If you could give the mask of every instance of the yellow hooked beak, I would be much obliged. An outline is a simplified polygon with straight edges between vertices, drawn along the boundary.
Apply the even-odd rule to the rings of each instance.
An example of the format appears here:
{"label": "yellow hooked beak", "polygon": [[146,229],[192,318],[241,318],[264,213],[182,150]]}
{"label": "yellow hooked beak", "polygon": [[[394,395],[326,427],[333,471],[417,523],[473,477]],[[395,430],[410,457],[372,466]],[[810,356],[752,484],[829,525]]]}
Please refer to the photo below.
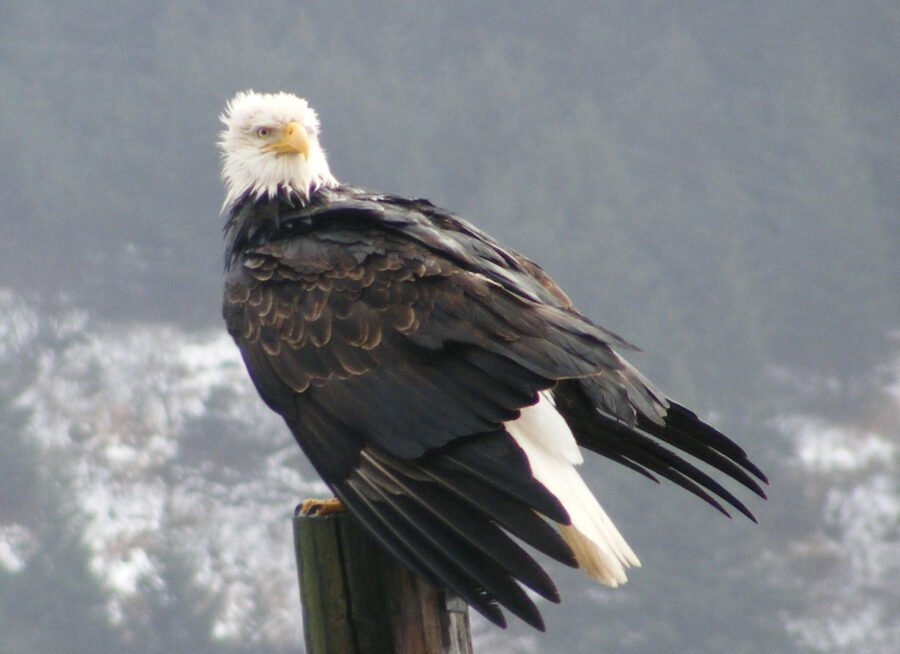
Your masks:
{"label": "yellow hooked beak", "polygon": [[309,145],[307,134],[305,128],[297,122],[293,121],[287,124],[284,129],[280,139],[265,146],[264,149],[273,151],[279,154],[302,154],[304,159],[308,159]]}

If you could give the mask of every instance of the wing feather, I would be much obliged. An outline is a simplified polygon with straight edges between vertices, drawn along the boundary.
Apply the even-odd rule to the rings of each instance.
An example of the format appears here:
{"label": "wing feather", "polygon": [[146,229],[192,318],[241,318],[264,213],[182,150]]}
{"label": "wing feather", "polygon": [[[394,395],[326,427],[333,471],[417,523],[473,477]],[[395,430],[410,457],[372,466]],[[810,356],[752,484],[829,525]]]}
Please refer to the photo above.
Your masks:
{"label": "wing feather", "polygon": [[765,477],[736,444],[663,395],[612,349],[634,346],[581,316],[558,286],[535,263],[503,247],[471,225],[423,201],[376,195],[344,187],[317,192],[304,207],[282,202],[238,202],[226,231],[229,243],[223,313],[260,395],[283,417],[314,466],[348,508],[388,550],[421,575],[447,585],[491,621],[505,626],[500,604],[536,628],[544,628],[539,613],[519,583],[556,602],[560,597],[548,575],[513,538],[567,565],[577,564],[571,548],[550,523],[572,524],[563,503],[535,479],[528,458],[504,427],[548,389],[579,444],[652,478],[666,477],[726,513],[725,503],[753,518],[735,494],[681,454],[695,459],[761,495]]}

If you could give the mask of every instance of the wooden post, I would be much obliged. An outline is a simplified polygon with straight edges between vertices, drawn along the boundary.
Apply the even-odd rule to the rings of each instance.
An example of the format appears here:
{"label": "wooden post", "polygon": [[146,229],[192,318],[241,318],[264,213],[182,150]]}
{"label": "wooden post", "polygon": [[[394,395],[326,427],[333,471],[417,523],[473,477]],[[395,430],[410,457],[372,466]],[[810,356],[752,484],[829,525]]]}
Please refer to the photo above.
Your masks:
{"label": "wooden post", "polygon": [[293,521],[294,535],[307,654],[473,654],[466,604],[448,591],[436,588],[397,562],[361,528],[355,519],[345,512],[323,515],[295,515]]}

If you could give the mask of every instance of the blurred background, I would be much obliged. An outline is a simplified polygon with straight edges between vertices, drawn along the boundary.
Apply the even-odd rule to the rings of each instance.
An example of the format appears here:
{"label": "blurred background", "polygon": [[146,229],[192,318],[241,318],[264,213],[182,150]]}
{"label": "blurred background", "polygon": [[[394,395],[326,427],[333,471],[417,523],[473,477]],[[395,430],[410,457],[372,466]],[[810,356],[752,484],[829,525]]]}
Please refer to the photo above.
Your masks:
{"label": "blurred background", "polygon": [[564,594],[562,606],[541,603],[549,631],[539,635],[516,621],[506,633],[473,616],[476,652],[895,653],[900,633],[900,8],[896,2],[454,2],[89,2],[0,2],[0,637],[0,653],[275,653],[303,651],[289,517],[298,499],[326,492],[282,425],[257,399],[220,319],[222,196],[215,143],[223,104],[239,89],[295,91],[318,109],[333,172],[343,181],[386,192],[423,196],[466,217],[548,269],[586,315],[643,347],[629,358],[661,387],[740,442],[772,478],[769,502],[747,500],[761,523],[727,519],[670,484],[656,485],[603,459],[585,464],[590,484],[644,563],[619,590],[595,586],[576,572],[549,564]]}

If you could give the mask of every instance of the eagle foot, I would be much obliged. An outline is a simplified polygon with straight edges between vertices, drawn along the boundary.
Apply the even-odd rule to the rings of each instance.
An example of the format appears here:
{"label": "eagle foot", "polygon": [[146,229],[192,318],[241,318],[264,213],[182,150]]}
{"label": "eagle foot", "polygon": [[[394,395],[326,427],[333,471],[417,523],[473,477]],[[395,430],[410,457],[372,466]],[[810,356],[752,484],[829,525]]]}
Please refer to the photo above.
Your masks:
{"label": "eagle foot", "polygon": [[298,506],[295,512],[297,515],[304,516],[316,515],[322,516],[346,511],[340,500],[336,498],[328,499],[311,499],[303,500]]}

